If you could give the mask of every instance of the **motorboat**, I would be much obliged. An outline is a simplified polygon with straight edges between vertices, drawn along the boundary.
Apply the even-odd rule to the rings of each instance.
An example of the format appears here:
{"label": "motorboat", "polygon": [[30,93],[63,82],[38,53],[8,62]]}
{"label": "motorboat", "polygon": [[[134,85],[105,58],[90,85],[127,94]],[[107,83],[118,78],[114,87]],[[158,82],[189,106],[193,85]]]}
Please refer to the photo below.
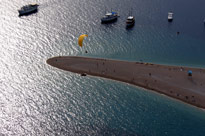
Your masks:
{"label": "motorboat", "polygon": [[168,12],[168,20],[170,23],[173,19],[173,13],[172,12]]}
{"label": "motorboat", "polygon": [[130,27],[134,26],[135,22],[135,20],[134,16],[128,16],[127,20],[126,21],[126,27]]}
{"label": "motorboat", "polygon": [[38,8],[39,5],[37,4],[29,4],[27,5],[26,5],[22,7],[20,7],[22,8],[18,10],[19,14],[19,16],[25,15],[29,15],[29,14],[37,12]]}
{"label": "motorboat", "polygon": [[81,73],[81,76],[87,76],[87,74],[85,73]]}
{"label": "motorboat", "polygon": [[112,22],[117,20],[118,16],[119,15],[115,12],[109,12],[105,14],[106,15],[101,18],[101,23],[107,23]]}

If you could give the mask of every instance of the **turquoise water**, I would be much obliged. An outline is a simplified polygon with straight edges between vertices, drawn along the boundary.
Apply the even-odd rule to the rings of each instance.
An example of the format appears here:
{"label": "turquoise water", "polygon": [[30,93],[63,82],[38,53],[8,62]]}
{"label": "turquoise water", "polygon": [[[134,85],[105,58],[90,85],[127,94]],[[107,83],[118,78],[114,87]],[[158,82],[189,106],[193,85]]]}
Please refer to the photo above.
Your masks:
{"label": "turquoise water", "polygon": [[[122,60],[151,62],[162,64],[201,67],[205,66],[204,59],[205,39],[204,41],[205,30],[203,22],[204,16],[204,7],[205,1],[183,0],[179,1],[175,0],[130,0],[126,1],[112,0],[104,1],[106,0],[46,0],[38,1],[40,4],[38,13],[19,18],[17,11],[21,6],[34,1],[22,0],[23,1],[3,0],[0,5],[0,43],[1,47],[0,54],[0,135],[108,135],[112,135],[169,136],[177,135],[184,136],[204,136],[205,130],[205,115],[203,110],[194,107],[156,93],[124,83],[93,77],[84,77],[54,68],[46,64],[47,59],[54,56],[65,55],[84,56],[117,59]],[[120,17],[117,22],[107,25],[102,25],[99,18],[104,15],[105,9],[110,10],[111,8],[119,13]],[[125,21],[130,8],[133,8],[133,14],[136,19],[136,25],[131,29],[125,29]],[[90,36],[84,40],[84,48],[80,48],[77,44],[78,35],[86,33]],[[171,24],[167,22],[167,12],[171,10],[174,12],[174,20]],[[179,31],[179,36],[175,33]],[[87,49],[88,53],[84,54]]]}

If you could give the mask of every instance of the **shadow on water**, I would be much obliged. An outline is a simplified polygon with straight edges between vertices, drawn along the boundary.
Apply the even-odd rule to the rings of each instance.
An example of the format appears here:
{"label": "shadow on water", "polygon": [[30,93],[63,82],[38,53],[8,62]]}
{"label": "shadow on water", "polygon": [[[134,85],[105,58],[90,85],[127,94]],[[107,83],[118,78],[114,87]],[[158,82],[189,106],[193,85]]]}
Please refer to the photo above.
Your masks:
{"label": "shadow on water", "polygon": [[168,27],[168,28],[172,27],[172,26],[174,22],[175,21],[167,21]]}
{"label": "shadow on water", "polygon": [[126,30],[129,31],[135,30],[134,29],[134,25],[132,26],[126,26]]}
{"label": "shadow on water", "polygon": [[19,17],[25,16],[29,16],[37,13],[39,11],[37,10],[34,11],[29,13],[27,13],[23,15],[19,15]]}
{"label": "shadow on water", "polygon": [[117,20],[112,20],[114,21],[106,22],[101,22],[102,25],[107,27],[111,27],[117,24]]}

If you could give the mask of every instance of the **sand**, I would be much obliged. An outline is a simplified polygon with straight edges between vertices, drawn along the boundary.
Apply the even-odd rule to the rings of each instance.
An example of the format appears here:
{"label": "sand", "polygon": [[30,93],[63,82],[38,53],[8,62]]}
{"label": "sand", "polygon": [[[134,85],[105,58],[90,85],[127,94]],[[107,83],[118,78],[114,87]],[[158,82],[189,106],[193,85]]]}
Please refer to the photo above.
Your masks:
{"label": "sand", "polygon": [[[60,57],[56,57],[48,59],[47,62],[48,64],[57,68],[76,73],[89,75],[107,78],[124,82],[145,88],[149,90],[152,90],[157,92],[171,97],[193,105],[201,108],[205,108],[205,69],[184,67],[176,66],[168,66],[148,63],[134,62],[121,61],[115,60],[102,59],[92,58],[79,57],[69,56],[64,56]],[[191,77],[187,75],[188,70],[192,70],[193,73]]]}

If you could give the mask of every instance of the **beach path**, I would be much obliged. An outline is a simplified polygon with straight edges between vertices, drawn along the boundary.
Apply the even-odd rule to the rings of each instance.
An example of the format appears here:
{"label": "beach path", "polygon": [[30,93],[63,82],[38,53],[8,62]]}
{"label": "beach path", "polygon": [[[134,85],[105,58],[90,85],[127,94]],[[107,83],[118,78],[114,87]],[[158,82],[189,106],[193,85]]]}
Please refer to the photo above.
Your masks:
{"label": "beach path", "polygon": [[[48,59],[47,62],[48,64],[57,68],[76,73],[89,75],[107,78],[124,82],[145,88],[149,90],[152,90],[157,92],[171,97],[193,105],[201,108],[205,108],[205,69],[197,68],[193,68],[177,66],[170,66],[154,64],[149,63],[133,62],[114,60],[94,58],[79,57],[71,56],[59,56],[61,57],[56,57]],[[192,76],[188,76],[188,72],[190,69],[192,72]]]}

